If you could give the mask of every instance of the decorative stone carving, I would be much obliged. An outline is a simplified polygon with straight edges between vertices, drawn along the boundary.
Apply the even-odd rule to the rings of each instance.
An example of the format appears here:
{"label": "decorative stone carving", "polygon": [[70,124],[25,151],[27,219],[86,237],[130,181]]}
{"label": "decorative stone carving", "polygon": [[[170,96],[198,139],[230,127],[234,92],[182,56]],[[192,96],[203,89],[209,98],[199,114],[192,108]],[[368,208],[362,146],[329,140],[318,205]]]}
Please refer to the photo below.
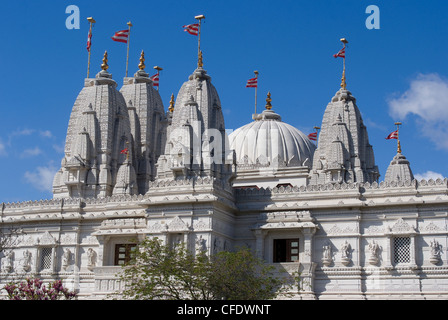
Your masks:
{"label": "decorative stone carving", "polygon": [[346,266],[350,264],[351,262],[351,256],[352,250],[351,246],[346,239],[345,241],[342,245],[340,251],[341,249],[341,263]]}
{"label": "decorative stone carving", "polygon": [[387,227],[387,233],[400,234],[411,234],[416,233],[416,231],[414,227],[410,225],[401,218],[399,218],[397,222],[391,227]]}
{"label": "decorative stone carving", "polygon": [[327,267],[331,265],[333,261],[332,252],[331,242],[327,242],[323,247],[323,256],[322,261],[323,265]]}
{"label": "decorative stone carving", "polygon": [[12,271],[13,269],[14,252],[13,251],[9,251],[3,258],[2,268],[2,272],[8,273]]}
{"label": "decorative stone carving", "polygon": [[28,272],[31,270],[31,266],[32,254],[29,250],[25,250],[27,251],[24,251],[23,256],[22,268],[24,272]]}
{"label": "decorative stone carving", "polygon": [[189,228],[187,224],[178,216],[176,216],[168,225],[168,230],[171,231],[175,231],[179,232],[184,231],[189,231]]}
{"label": "decorative stone carving", "polygon": [[202,238],[202,234],[196,241],[195,245],[196,253],[197,255],[203,253],[207,250],[206,245],[206,240]]}
{"label": "decorative stone carving", "polygon": [[62,262],[62,268],[65,272],[69,266],[72,259],[72,254],[70,250],[71,249],[66,248],[64,251]]}
{"label": "decorative stone carving", "polygon": [[87,267],[91,272],[93,269],[96,265],[96,259],[97,255],[95,251],[91,248],[90,247],[87,251],[87,255],[88,259],[87,263]]}
{"label": "decorative stone carving", "polygon": [[376,242],[374,239],[368,246],[369,254],[368,262],[372,265],[376,265],[379,263],[380,259],[380,247]]}
{"label": "decorative stone carving", "polygon": [[214,239],[213,248],[213,253],[216,254],[221,251],[222,251],[222,246],[221,241],[219,237],[217,237]]}
{"label": "decorative stone carving", "polygon": [[45,232],[39,240],[38,240],[40,245],[44,245],[46,246],[50,245],[55,245],[56,243],[56,241],[52,235],[47,231],[45,231]]}
{"label": "decorative stone carving", "polygon": [[431,251],[430,262],[435,265],[438,264],[441,260],[442,247],[435,239],[430,243]]}

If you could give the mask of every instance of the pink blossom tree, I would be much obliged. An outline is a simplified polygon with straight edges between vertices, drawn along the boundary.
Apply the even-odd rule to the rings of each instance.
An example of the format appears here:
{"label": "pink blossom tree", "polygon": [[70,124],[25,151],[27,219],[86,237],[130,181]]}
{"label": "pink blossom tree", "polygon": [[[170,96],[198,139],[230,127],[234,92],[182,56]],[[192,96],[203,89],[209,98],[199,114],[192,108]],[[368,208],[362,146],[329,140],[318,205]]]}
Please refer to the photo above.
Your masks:
{"label": "pink blossom tree", "polygon": [[46,287],[43,283],[43,281],[37,278],[27,278],[26,280],[19,283],[11,282],[5,285],[3,289],[7,291],[8,297],[11,300],[58,300],[63,298],[67,300],[75,299],[78,294],[74,291],[70,291],[66,288],[64,288],[61,280],[57,280],[50,283]]}

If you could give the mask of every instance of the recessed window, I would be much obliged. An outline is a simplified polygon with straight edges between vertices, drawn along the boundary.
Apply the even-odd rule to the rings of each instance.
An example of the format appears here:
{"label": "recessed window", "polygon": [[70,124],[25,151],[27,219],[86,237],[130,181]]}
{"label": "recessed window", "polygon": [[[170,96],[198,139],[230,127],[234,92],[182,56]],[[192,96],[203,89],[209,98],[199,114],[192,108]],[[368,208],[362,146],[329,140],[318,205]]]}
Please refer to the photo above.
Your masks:
{"label": "recessed window", "polygon": [[40,264],[41,270],[47,270],[51,269],[52,265],[52,248],[50,247],[43,247],[41,250],[41,255]]}
{"label": "recessed window", "polygon": [[117,244],[115,247],[115,265],[123,265],[128,262],[134,257],[134,253],[138,245],[134,244]]}
{"label": "recessed window", "polygon": [[410,237],[395,237],[394,240],[394,260],[395,264],[404,263],[410,263],[410,248],[411,242]]}
{"label": "recessed window", "polygon": [[274,253],[273,262],[297,262],[299,259],[299,239],[274,239]]}

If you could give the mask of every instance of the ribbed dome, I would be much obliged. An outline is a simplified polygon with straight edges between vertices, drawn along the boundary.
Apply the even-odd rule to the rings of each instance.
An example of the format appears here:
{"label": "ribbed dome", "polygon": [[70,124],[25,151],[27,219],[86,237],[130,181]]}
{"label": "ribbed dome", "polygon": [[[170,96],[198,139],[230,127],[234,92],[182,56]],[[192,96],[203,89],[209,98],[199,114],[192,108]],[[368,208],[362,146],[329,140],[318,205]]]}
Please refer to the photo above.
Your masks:
{"label": "ribbed dome", "polygon": [[246,165],[251,167],[256,166],[266,166],[278,164],[280,166],[311,166],[314,152],[316,147],[301,131],[286,123],[281,121],[281,117],[272,110],[264,110],[262,113],[256,116],[254,121],[236,130],[229,135],[230,149],[235,150],[237,162],[240,168]]}

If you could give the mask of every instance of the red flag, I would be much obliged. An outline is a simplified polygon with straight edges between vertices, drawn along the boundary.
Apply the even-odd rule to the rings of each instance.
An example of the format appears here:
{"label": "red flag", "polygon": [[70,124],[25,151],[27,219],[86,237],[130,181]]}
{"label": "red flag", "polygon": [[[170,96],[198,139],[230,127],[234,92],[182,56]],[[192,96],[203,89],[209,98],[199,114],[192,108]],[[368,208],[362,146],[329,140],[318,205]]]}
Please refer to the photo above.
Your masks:
{"label": "red flag", "polygon": [[385,139],[398,139],[398,130],[397,130],[393,132],[388,135]]}
{"label": "red flag", "polygon": [[191,24],[189,25],[184,25],[183,27],[185,32],[187,32],[192,35],[198,36],[199,30],[199,24]]}
{"label": "red flag", "polygon": [[117,31],[111,39],[118,42],[127,43],[128,38],[129,34],[129,30],[120,30],[122,31]]}
{"label": "red flag", "polygon": [[345,58],[345,47],[343,47],[338,53],[333,55],[334,57],[335,58],[340,57]]}
{"label": "red flag", "polygon": [[124,149],[119,153],[124,154],[128,154],[128,148],[126,148]]}
{"label": "red flag", "polygon": [[253,88],[257,88],[258,82],[258,78],[252,78],[248,80],[246,86],[246,88],[250,87]]}
{"label": "red flag", "polygon": [[158,87],[159,85],[159,75],[158,73],[154,75],[149,78],[153,81],[153,86]]}
{"label": "red flag", "polygon": [[317,132],[313,132],[314,133],[310,133],[308,136],[309,139],[313,141],[317,141]]}
{"label": "red flag", "polygon": [[91,46],[92,41],[91,43],[92,35],[92,30],[90,29],[88,34],[87,47],[87,51],[90,52]]}

